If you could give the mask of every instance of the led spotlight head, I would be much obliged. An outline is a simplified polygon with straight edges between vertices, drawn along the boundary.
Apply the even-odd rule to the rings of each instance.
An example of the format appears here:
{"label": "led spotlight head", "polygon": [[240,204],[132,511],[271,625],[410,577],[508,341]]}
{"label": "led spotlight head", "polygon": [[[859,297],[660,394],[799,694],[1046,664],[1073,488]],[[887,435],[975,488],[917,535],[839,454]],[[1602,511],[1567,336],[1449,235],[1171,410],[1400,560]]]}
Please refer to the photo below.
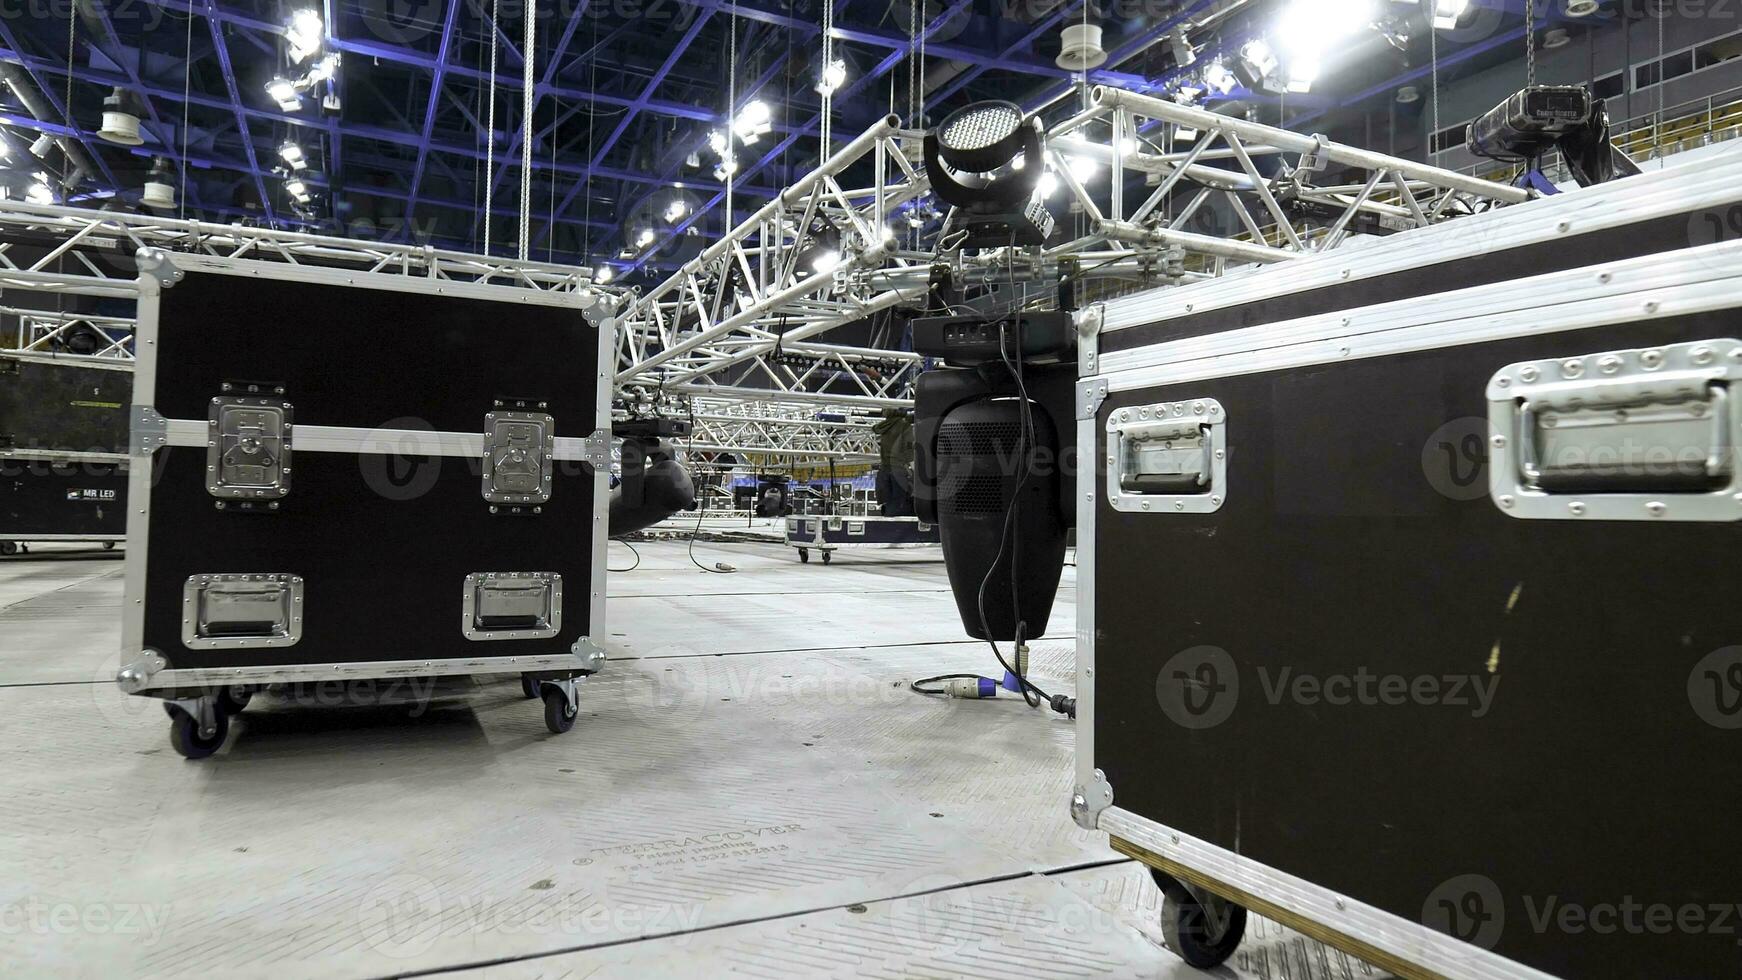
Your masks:
{"label": "led spotlight head", "polygon": [[946,118],[937,130],[940,157],[956,170],[977,173],[986,173],[1010,163],[1023,152],[1023,112],[1016,104],[1003,101],[982,101],[959,109]]}

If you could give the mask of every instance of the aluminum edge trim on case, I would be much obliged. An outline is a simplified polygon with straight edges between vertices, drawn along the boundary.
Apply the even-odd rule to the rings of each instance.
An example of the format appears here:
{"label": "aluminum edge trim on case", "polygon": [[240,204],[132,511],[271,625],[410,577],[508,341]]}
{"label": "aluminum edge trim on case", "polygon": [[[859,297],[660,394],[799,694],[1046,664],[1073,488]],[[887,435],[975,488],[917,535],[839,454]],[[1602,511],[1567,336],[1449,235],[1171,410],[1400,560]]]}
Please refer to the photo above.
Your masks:
{"label": "aluminum edge trim on case", "polygon": [[519,302],[534,305],[586,309],[604,300],[600,294],[581,291],[534,290],[511,286],[473,283],[372,272],[362,272],[188,253],[160,253],[162,262],[181,272],[196,272],[255,277],[342,286],[359,286],[397,292]]}
{"label": "aluminum edge trim on case", "polygon": [[1741,148],[1696,167],[1671,167],[1615,182],[1400,233],[1362,248],[1347,247],[1266,267],[1237,270],[1221,278],[1184,286],[1152,289],[1106,301],[1103,330],[1114,331],[1181,316],[1232,307],[1356,279],[1363,279],[1572,235],[1618,227],[1654,217],[1734,204],[1736,186],[1742,179]]}
{"label": "aluminum edge trim on case", "polygon": [[608,556],[611,447],[611,403],[616,367],[616,331],[622,327],[617,310],[606,310],[601,303],[593,303],[583,310],[585,318],[597,334],[597,364],[595,432],[589,442],[594,473],[594,532],[592,536],[593,551],[590,577],[589,634],[575,641],[572,652],[588,663],[587,669],[597,672],[608,658],[604,646],[593,638],[606,636],[606,593]]}
{"label": "aluminum edge trim on case", "polygon": [[[1113,797],[1105,776],[1094,764],[1095,689],[1094,684],[1095,652],[1096,555],[1096,493],[1098,466],[1079,464],[1076,509],[1076,581],[1077,585],[1076,628],[1076,683],[1077,711],[1074,723],[1075,781],[1069,808],[1073,820],[1085,829],[1094,830]],[[1099,453],[1097,413],[1093,411],[1076,421],[1079,457],[1094,460]]]}
{"label": "aluminum edge trim on case", "polygon": [[[136,421],[130,454],[137,457],[130,467],[128,481],[127,548],[124,563],[124,595],[120,659],[122,663],[115,680],[127,693],[138,693],[148,688],[165,664],[159,652],[144,648],[144,602],[150,522],[149,518],[156,440],[141,441]],[[132,401],[134,419],[157,417],[154,409],[159,319],[162,284],[142,260],[138,271],[134,374]]]}
{"label": "aluminum edge trim on case", "polygon": [[1742,279],[1742,240],[1513,281],[1500,287],[1478,287],[1155,345],[1126,353],[1105,368],[1110,390],[1118,391],[1494,341],[1632,321],[1659,319],[1733,308]]}
{"label": "aluminum edge trim on case", "polygon": [[1261,900],[1272,908],[1257,907],[1250,910],[1287,922],[1291,917],[1318,924],[1409,965],[1421,967],[1454,980],[1554,980],[1553,976],[1407,919],[1366,904],[1114,806],[1100,815],[1100,828],[1114,837],[1197,872],[1220,886]]}

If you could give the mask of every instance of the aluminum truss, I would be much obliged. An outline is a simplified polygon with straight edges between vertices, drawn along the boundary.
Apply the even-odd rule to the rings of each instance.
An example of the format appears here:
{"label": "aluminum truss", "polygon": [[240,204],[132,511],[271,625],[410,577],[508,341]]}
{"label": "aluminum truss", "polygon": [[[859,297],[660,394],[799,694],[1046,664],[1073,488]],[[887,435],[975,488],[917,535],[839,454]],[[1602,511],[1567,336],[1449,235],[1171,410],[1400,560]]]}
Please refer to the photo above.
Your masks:
{"label": "aluminum truss", "polygon": [[[947,260],[957,282],[1048,284],[1061,277],[1153,285],[1192,281],[1245,265],[1274,263],[1346,245],[1358,233],[1390,233],[1529,198],[1521,189],[1132,92],[1102,87],[1093,90],[1086,108],[1050,128],[1044,152],[1085,231],[1069,242],[1042,249],[1000,249],[945,256],[898,248],[888,223],[895,209],[926,194],[930,185],[902,150],[921,134],[900,131],[893,116],[872,127],[624,310],[618,382],[668,391],[842,407],[903,405],[918,357],[910,353],[847,347],[811,338],[924,297],[934,264]],[[1112,178],[1092,192],[1070,165],[1083,156],[1110,170]],[[828,265],[806,269],[804,257],[818,253],[818,224],[842,242]],[[870,189],[844,190],[837,178],[868,159],[877,181]]]}

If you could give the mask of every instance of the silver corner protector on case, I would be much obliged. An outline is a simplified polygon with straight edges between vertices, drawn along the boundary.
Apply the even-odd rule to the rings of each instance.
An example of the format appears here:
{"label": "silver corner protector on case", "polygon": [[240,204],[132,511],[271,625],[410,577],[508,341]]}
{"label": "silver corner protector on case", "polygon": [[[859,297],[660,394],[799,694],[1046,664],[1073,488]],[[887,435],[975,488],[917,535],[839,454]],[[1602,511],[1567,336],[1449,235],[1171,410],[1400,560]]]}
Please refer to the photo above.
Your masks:
{"label": "silver corner protector on case", "polygon": [[129,454],[136,457],[149,457],[168,444],[168,421],[150,405],[134,405],[131,412],[129,432]]}
{"label": "silver corner protector on case", "polygon": [[583,636],[574,641],[569,651],[581,660],[580,669],[588,673],[596,673],[603,669],[605,663],[608,659],[608,654],[588,637]]}
{"label": "silver corner protector on case", "polygon": [[164,288],[171,288],[185,277],[185,273],[176,267],[169,253],[162,249],[149,247],[139,248],[136,254],[137,266],[141,274],[149,275]]}
{"label": "silver corner protector on case", "polygon": [[1099,815],[1112,805],[1113,792],[1102,769],[1094,769],[1092,780],[1086,785],[1079,785],[1074,789],[1070,807],[1072,819],[1079,826],[1090,831],[1098,829]]}
{"label": "silver corner protector on case", "polygon": [[1100,406],[1109,392],[1109,384],[1105,377],[1087,378],[1078,381],[1075,418],[1079,420],[1092,419],[1097,416]]}
{"label": "silver corner protector on case", "polygon": [[116,684],[126,694],[137,694],[146,690],[151,686],[152,678],[167,666],[167,661],[155,651],[145,649],[139,659],[121,667],[116,674]]}
{"label": "silver corner protector on case", "polygon": [[1105,320],[1104,306],[1098,303],[1075,313],[1074,321],[1078,334],[1079,364],[1079,375],[1087,377],[1099,373],[1099,360],[1098,339]]}

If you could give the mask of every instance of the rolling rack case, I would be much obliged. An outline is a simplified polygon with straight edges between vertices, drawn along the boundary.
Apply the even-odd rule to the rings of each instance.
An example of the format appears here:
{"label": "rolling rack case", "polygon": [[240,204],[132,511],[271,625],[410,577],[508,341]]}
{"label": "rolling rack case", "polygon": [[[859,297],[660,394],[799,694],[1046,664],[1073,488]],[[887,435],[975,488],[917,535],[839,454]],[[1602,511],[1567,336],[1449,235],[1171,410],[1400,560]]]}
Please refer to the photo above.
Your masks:
{"label": "rolling rack case", "polygon": [[1202,283],[1126,296],[1082,312],[1077,434],[1086,462],[1079,484],[1079,712],[1074,817],[1153,869],[1165,895],[1163,931],[1190,963],[1211,966],[1235,951],[1248,908],[1405,977],[1735,977],[1742,968],[1742,857],[1735,846],[1742,783],[1742,478],[1734,448],[1742,434],[1742,152],[1701,165],[1657,172]]}
{"label": "rolling rack case", "polygon": [[11,555],[35,541],[98,541],[111,548],[124,538],[131,365],[123,361],[106,361],[91,357],[0,354],[0,554]]}
{"label": "rolling rack case", "polygon": [[823,564],[830,564],[832,552],[842,548],[879,546],[884,547],[932,545],[941,543],[938,525],[921,522],[917,517],[902,517],[827,515],[820,514],[785,518],[785,544],[796,549],[801,562],[809,563],[811,549],[819,550]]}
{"label": "rolling rack case", "polygon": [[267,684],[505,673],[520,673],[528,697],[543,697],[549,728],[566,732],[576,715],[577,679],[600,669],[605,654],[591,641],[603,631],[612,318],[597,294],[533,290],[143,250],[140,265],[123,661],[117,680],[127,693],[166,698],[175,748],[191,758],[208,755],[223,743],[228,717]]}

